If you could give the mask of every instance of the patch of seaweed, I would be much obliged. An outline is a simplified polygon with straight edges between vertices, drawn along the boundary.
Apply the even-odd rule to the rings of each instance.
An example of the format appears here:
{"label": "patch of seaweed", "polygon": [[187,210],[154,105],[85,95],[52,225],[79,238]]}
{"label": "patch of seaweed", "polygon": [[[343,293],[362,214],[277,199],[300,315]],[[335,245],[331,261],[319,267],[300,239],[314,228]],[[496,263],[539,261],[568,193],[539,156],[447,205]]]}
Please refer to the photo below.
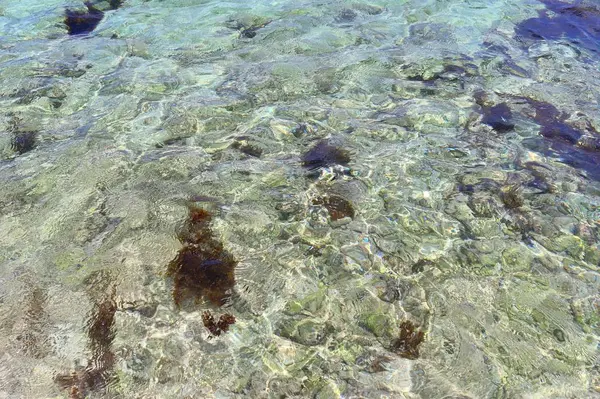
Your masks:
{"label": "patch of seaweed", "polygon": [[104,389],[109,383],[112,377],[110,372],[115,363],[115,356],[112,350],[112,342],[115,336],[114,331],[115,313],[117,309],[113,291],[113,295],[99,303],[97,303],[88,322],[88,346],[92,353],[92,355],[86,367],[81,367],[77,369],[70,374],[55,376],[55,382],[64,390],[69,390],[69,398],[76,399],[85,398],[90,392]]}
{"label": "patch of seaweed", "polygon": [[404,358],[411,359],[417,359],[419,356],[419,346],[424,340],[424,332],[416,329],[416,326],[411,321],[405,320],[400,325],[400,330],[399,337],[393,341],[391,349],[393,352]]}
{"label": "patch of seaweed", "polygon": [[355,211],[350,201],[347,200],[340,196],[336,195],[327,195],[316,198],[312,201],[313,205],[322,206],[327,210],[332,221],[335,221],[347,217],[354,218],[355,214]]}
{"label": "patch of seaweed", "polygon": [[25,331],[17,336],[16,338],[21,344],[25,353],[35,358],[41,358],[45,357],[49,350],[49,346],[43,334],[44,325],[47,321],[48,315],[45,309],[47,298],[47,294],[45,290],[39,287],[35,287],[30,295],[27,299],[27,309],[25,312],[25,319],[26,327]]}
{"label": "patch of seaweed", "polygon": [[501,190],[500,197],[506,208],[510,209],[514,209],[519,208],[525,203],[521,194],[521,190],[520,185],[514,184],[509,186],[503,187]]}
{"label": "patch of seaweed", "polygon": [[67,27],[69,35],[78,35],[91,33],[98,25],[104,16],[103,12],[95,7],[92,3],[86,2],[87,11],[75,10],[66,9],[64,22]]}
{"label": "patch of seaweed", "polygon": [[210,311],[206,310],[202,315],[202,320],[204,325],[209,331],[213,336],[219,336],[223,333],[225,333],[229,330],[229,326],[235,323],[236,320],[234,316],[228,313],[223,314],[220,316],[218,321],[215,321],[214,317]]}
{"label": "patch of seaweed", "polygon": [[11,139],[10,142],[10,147],[16,154],[21,155],[34,149],[37,141],[37,131],[32,131],[27,129],[27,126],[23,126],[23,119],[12,114],[7,129],[10,134]]}
{"label": "patch of seaweed", "polygon": [[190,207],[188,220],[178,239],[183,245],[176,257],[170,262],[167,272],[167,276],[172,277],[174,285],[173,290],[173,297],[177,306],[181,306],[182,301],[190,296],[197,301],[203,298],[218,306],[222,306],[228,301],[235,283],[234,270],[237,262],[230,253],[225,250],[222,243],[213,237],[213,233],[210,224],[212,217],[210,213],[200,207]]}

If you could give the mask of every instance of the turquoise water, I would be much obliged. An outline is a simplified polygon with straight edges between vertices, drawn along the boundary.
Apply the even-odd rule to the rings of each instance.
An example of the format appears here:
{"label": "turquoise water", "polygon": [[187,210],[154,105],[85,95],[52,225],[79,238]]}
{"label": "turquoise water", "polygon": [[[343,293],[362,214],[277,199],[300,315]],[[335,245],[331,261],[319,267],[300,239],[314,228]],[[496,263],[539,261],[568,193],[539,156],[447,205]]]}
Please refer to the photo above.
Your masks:
{"label": "turquoise water", "polygon": [[600,398],[599,336],[600,332],[600,113],[600,7],[597,3],[548,0],[296,1],[125,0],[84,3],[72,0],[2,0],[0,8],[0,398]]}

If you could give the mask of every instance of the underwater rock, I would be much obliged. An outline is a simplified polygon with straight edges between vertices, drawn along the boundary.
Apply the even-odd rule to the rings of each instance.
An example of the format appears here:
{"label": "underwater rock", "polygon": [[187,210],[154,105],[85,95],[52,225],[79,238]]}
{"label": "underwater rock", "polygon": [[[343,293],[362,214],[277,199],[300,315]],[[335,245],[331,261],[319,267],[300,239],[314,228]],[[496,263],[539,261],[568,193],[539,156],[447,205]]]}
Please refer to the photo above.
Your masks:
{"label": "underwater rock", "polygon": [[299,343],[304,345],[311,346],[322,344],[325,340],[330,332],[330,328],[328,324],[310,320],[305,320],[302,322],[297,324],[297,334],[294,340]]}
{"label": "underwater rock", "polygon": [[522,141],[523,145],[530,150],[538,152],[544,155],[556,158],[561,162],[577,169],[585,171],[588,178],[600,181],[600,153],[587,151],[572,145],[563,141],[550,141],[539,138],[530,138]]}
{"label": "underwater rock", "polygon": [[250,38],[254,38],[257,34],[258,30],[263,28],[268,25],[271,21],[266,22],[259,25],[249,27],[241,30],[240,35],[240,37]]}
{"label": "underwater rock", "polygon": [[366,3],[353,3],[352,6],[355,9],[368,15],[377,15],[381,14],[384,10],[384,8],[380,6],[370,4]]}
{"label": "underwater rock", "polygon": [[197,301],[203,298],[218,306],[224,305],[229,298],[235,283],[234,270],[237,262],[230,253],[223,248],[223,244],[213,237],[213,233],[210,224],[212,217],[206,210],[196,207],[189,207],[189,218],[183,230],[179,235],[179,239],[183,246],[176,257],[170,262],[167,272],[167,276],[172,277],[174,282],[173,297],[177,306],[181,305],[182,300],[188,297],[193,297]]}
{"label": "underwater rock", "polygon": [[257,158],[261,157],[263,151],[260,147],[253,143],[249,141],[249,137],[244,136],[242,137],[238,137],[232,144],[232,148],[237,149],[243,153]]}
{"label": "underwater rock", "polygon": [[372,312],[361,315],[358,323],[360,327],[373,334],[374,336],[379,337],[391,336],[393,333],[393,322],[388,314],[384,313],[376,312]]}
{"label": "underwater rock", "polygon": [[326,140],[320,141],[302,156],[302,160],[303,166],[311,169],[322,168],[337,165],[346,165],[351,160],[349,151],[340,148],[331,144]]}
{"label": "underwater rock", "polygon": [[104,14],[102,11],[96,8],[90,3],[86,2],[87,11],[73,10],[67,9],[65,12],[65,19],[64,21],[67,27],[69,35],[78,35],[91,33],[98,25],[103,18]]}
{"label": "underwater rock", "polygon": [[412,44],[419,46],[424,46],[431,45],[431,43],[442,44],[456,44],[456,39],[454,34],[454,30],[451,25],[440,23],[416,23],[409,26],[409,36],[406,40]]}
{"label": "underwater rock", "polygon": [[276,334],[290,340],[306,346],[315,346],[323,343],[331,332],[331,326],[326,323],[306,318],[287,318],[282,321],[276,329]]}
{"label": "underwater rock", "polygon": [[577,144],[583,133],[564,122],[567,119],[568,115],[559,111],[556,107],[551,104],[544,102],[531,99],[525,99],[532,106],[535,111],[533,118],[535,122],[542,126],[540,134],[545,137],[551,139],[556,139],[568,142],[572,144]]}
{"label": "underwater rock", "polygon": [[301,123],[294,127],[291,131],[291,132],[296,138],[300,138],[306,136],[314,134],[316,132],[316,128],[306,123]]}
{"label": "underwater rock", "polygon": [[420,273],[426,270],[424,268],[428,268],[434,265],[434,264],[431,260],[425,259],[420,259],[411,266],[411,271],[413,274]]}
{"label": "underwater rock", "polygon": [[235,323],[236,320],[234,316],[228,313],[222,314],[216,323],[213,314],[208,310],[202,313],[202,318],[203,324],[209,331],[213,336],[219,336],[223,333],[225,333],[229,330],[229,326]]}
{"label": "underwater rock", "polygon": [[354,21],[358,15],[354,10],[346,8],[346,9],[341,10],[339,13],[335,18],[337,22],[342,22],[346,23]]}
{"label": "underwater rock", "polygon": [[511,110],[506,103],[502,103],[494,105],[489,98],[487,93],[483,91],[477,91],[474,95],[475,103],[482,107],[483,114],[482,123],[486,124],[491,127],[497,132],[502,133],[510,131],[514,129],[514,124],[511,122],[512,114]]}
{"label": "underwater rock", "polygon": [[125,0],[109,0],[109,6],[111,10],[115,10],[119,8],[123,5],[124,1]]}
{"label": "underwater rock", "polygon": [[336,221],[347,217],[354,218],[355,214],[354,208],[350,202],[342,197],[337,195],[328,195],[313,199],[313,205],[322,206],[327,210],[332,221]]}
{"label": "underwater rock", "polygon": [[424,332],[416,329],[415,325],[411,321],[405,320],[400,325],[400,335],[392,344],[391,350],[403,358],[412,359],[417,359],[419,356],[419,345],[424,341]]}

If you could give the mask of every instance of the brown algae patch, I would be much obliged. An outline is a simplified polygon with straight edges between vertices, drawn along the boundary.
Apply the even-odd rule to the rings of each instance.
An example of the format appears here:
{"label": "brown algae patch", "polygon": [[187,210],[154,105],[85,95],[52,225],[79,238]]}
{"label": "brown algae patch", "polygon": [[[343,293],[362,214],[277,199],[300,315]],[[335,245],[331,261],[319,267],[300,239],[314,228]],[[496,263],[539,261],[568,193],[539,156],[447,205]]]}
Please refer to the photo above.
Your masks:
{"label": "brown algae patch", "polygon": [[502,187],[500,197],[505,206],[509,209],[514,209],[519,208],[524,205],[524,200],[521,193],[522,192],[521,187],[517,184]]}
{"label": "brown algae patch", "polygon": [[399,355],[400,357],[410,359],[417,359],[419,356],[419,346],[424,340],[424,332],[416,328],[416,327],[411,321],[405,320],[400,325],[400,330],[399,337],[393,341],[391,350]]}
{"label": "brown algae patch", "polygon": [[350,201],[347,200],[340,196],[336,195],[329,195],[316,198],[312,201],[313,205],[319,206],[323,206],[327,210],[332,221],[336,221],[348,217],[354,219],[355,215],[355,211]]}
{"label": "brown algae patch", "polygon": [[115,336],[114,330],[115,316],[117,307],[113,297],[114,295],[97,304],[89,320],[88,330],[89,348],[92,353],[87,366],[82,368],[77,369],[70,374],[56,376],[55,381],[62,389],[69,391],[69,398],[76,399],[87,397],[90,392],[104,389],[108,385],[112,378],[110,372],[116,362],[115,355],[112,350],[112,342]]}
{"label": "brown algae patch", "polygon": [[182,301],[191,297],[197,301],[205,299],[217,306],[222,306],[228,301],[235,283],[234,269],[238,263],[231,254],[225,250],[222,243],[215,238],[210,225],[212,217],[210,213],[203,209],[196,207],[189,207],[189,217],[183,230],[179,235],[179,239],[183,246],[175,258],[170,262],[166,275],[173,278],[173,297],[177,306],[181,306]]}
{"label": "brown algae patch", "polygon": [[44,332],[44,327],[48,322],[48,315],[46,311],[47,293],[45,289],[39,287],[35,287],[27,299],[27,309],[24,314],[25,318],[25,330],[20,334],[16,338],[20,343],[24,352],[28,355],[38,359],[44,358],[51,350],[48,340]]}
{"label": "brown algae patch", "polygon": [[211,312],[208,310],[202,313],[202,317],[203,325],[208,329],[212,336],[219,336],[223,333],[225,333],[229,330],[229,326],[235,323],[236,320],[234,316],[228,313],[222,314],[217,322]]}

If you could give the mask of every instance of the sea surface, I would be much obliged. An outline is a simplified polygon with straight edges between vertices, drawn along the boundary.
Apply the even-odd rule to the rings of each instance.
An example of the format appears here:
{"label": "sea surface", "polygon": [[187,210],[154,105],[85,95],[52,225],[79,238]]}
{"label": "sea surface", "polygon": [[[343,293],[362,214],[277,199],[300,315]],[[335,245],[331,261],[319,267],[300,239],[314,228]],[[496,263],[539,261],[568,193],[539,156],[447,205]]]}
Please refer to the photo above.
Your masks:
{"label": "sea surface", "polygon": [[600,2],[589,0],[337,0],[109,0],[0,0],[0,398],[473,398],[600,398]]}

